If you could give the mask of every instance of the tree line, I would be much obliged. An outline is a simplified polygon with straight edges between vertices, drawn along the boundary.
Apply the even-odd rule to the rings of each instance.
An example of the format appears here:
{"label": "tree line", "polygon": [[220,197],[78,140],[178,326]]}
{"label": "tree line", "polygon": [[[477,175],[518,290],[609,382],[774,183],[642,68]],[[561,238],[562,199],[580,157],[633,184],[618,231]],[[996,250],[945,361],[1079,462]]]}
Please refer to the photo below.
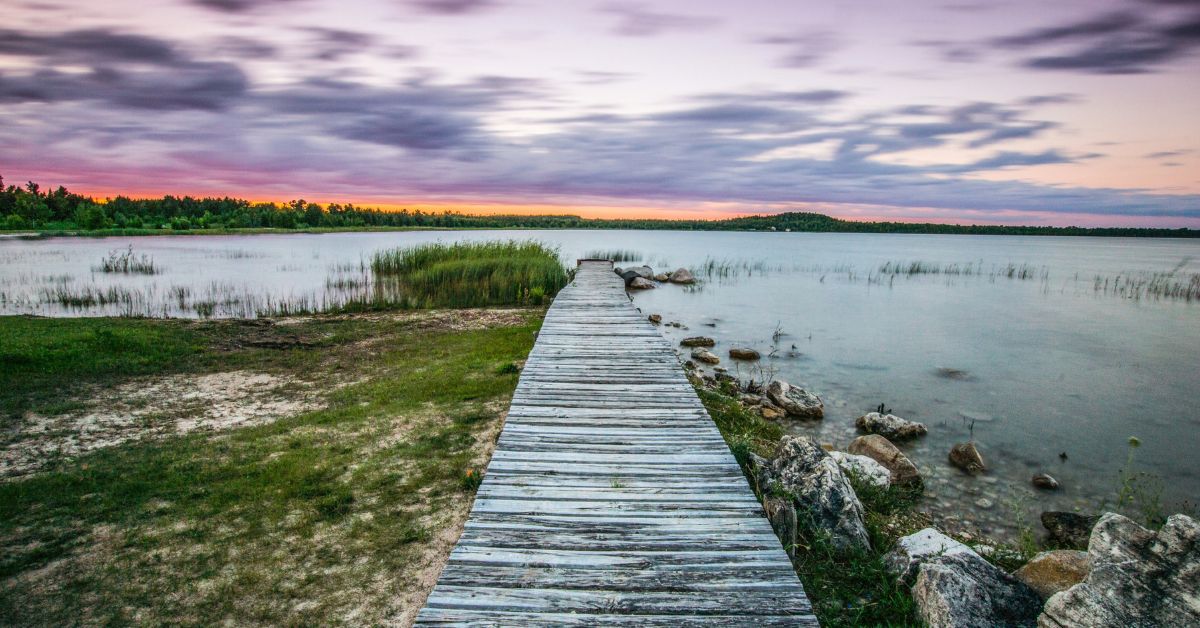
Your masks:
{"label": "tree line", "polygon": [[280,229],[290,230],[375,228],[584,229],[635,229],[960,234],[1128,236],[1139,237],[1200,237],[1200,229],[1108,228],[980,225],[847,221],[816,213],[794,212],[716,220],[621,219],[590,219],[572,215],[474,215],[455,212],[391,211],[334,203],[323,206],[300,199],[285,203],[253,203],[245,199],[177,197],[169,195],[151,199],[136,199],[120,196],[103,201],[70,192],[63,186],[44,191],[37,183],[5,186],[0,176],[0,229],[11,230],[114,232],[173,232],[195,230]]}

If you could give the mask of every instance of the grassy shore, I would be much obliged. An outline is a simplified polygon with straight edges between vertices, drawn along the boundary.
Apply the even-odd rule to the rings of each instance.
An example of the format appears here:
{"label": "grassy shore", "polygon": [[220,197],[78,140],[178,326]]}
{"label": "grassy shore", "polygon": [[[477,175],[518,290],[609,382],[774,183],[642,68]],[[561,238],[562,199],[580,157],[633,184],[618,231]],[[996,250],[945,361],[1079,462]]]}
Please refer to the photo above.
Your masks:
{"label": "grassy shore", "polygon": [[[431,584],[462,523],[518,375],[515,364],[529,353],[542,309],[437,311],[246,321],[0,318],[0,405],[4,451],[45,450],[48,458],[0,481],[0,625],[147,624],[373,624],[412,616]],[[133,398],[141,399],[127,413],[137,421],[79,451],[65,425],[105,429],[87,418]],[[206,398],[202,383],[232,387]],[[212,421],[197,426],[191,417],[206,414]],[[239,415],[252,420],[221,423]]]}

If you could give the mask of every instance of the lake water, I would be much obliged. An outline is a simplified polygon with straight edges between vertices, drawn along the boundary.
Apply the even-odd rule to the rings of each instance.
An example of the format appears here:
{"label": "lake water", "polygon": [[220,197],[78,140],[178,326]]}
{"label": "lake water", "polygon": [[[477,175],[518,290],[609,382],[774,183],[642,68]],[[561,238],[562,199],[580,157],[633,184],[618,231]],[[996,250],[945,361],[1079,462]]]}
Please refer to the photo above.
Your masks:
{"label": "lake water", "polygon": [[[1134,467],[1164,477],[1163,498],[1168,504],[1195,503],[1200,487],[1200,301],[1186,298],[1189,282],[1200,270],[1200,240],[859,234],[607,231],[498,232],[417,232],[82,239],[0,240],[0,314],[83,315],[119,314],[197,316],[197,309],[214,316],[242,316],[288,304],[295,310],[337,302],[368,272],[361,267],[374,250],[440,240],[537,239],[560,247],[564,261],[607,249],[631,249],[657,270],[693,267],[703,282],[694,288],[671,285],[633,295],[636,306],[688,328],[662,327],[667,336],[708,335],[718,340],[715,352],[724,357],[731,346],[750,346],[773,355],[761,367],[823,396],[827,418],[816,423],[789,423],[789,429],[844,447],[855,435],[853,419],[883,403],[900,415],[929,425],[929,435],[903,447],[927,477],[929,508],[962,516],[987,533],[1010,534],[1019,515],[1029,521],[1044,509],[1097,509],[1101,500],[1114,495],[1131,437],[1139,438]],[[109,252],[131,246],[136,255],[148,255],[162,272],[152,275],[114,275],[93,270]],[[971,428],[991,472],[975,479],[948,467],[945,456],[953,443],[971,438]],[[59,297],[89,293],[115,297],[106,305],[63,306]],[[1046,471],[1062,482],[1062,490],[1048,494],[1030,487],[1030,476]]]}

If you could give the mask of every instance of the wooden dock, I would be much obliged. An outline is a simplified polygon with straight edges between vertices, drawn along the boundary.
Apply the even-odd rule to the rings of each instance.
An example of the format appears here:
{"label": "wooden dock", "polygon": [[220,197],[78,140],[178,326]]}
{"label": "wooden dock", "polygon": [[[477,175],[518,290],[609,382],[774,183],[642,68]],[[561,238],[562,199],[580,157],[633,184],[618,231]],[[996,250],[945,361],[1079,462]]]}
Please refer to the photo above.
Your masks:
{"label": "wooden dock", "polygon": [[556,297],[520,378],[506,422],[463,533],[417,621],[417,625],[527,626],[532,625],[706,626],[773,626],[818,625],[804,590],[734,458],[686,378],[670,343],[634,308],[610,262],[583,261],[573,282]]}

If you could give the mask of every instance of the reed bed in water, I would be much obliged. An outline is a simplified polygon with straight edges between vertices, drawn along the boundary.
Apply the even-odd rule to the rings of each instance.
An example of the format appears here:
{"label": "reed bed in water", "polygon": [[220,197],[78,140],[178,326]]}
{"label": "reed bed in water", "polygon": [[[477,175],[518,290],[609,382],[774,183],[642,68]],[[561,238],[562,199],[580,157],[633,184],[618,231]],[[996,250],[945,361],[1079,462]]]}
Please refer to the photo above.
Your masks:
{"label": "reed bed in water", "polygon": [[605,250],[593,250],[589,251],[584,254],[584,259],[608,259],[617,262],[640,261],[644,259],[644,255],[638,251],[626,249],[609,249]]}
{"label": "reed bed in water", "polygon": [[370,260],[375,283],[370,305],[410,307],[479,307],[483,306],[541,304],[545,298],[556,294],[569,280],[568,273],[559,258],[557,250],[536,242],[511,241],[497,242],[430,244],[378,252]]}
{"label": "reed bed in water", "polygon": [[133,252],[132,245],[127,250],[115,249],[102,259],[99,266],[93,267],[95,271],[107,273],[138,274],[154,275],[163,272],[161,268],[157,267],[151,257],[145,254],[137,255]]}

